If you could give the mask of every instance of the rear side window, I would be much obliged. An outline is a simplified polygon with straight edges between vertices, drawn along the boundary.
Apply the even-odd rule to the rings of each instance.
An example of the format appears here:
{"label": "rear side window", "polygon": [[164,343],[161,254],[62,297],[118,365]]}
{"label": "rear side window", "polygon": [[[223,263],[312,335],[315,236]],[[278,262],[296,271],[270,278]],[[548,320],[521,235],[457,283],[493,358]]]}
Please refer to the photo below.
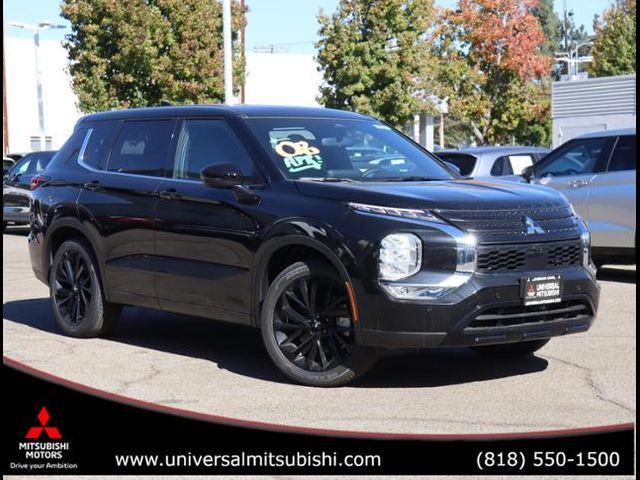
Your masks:
{"label": "rear side window", "polygon": [[108,171],[149,176],[165,176],[167,154],[171,141],[171,137],[174,125],[174,120],[150,120],[148,121],[131,121],[124,124],[112,149],[107,169]]}
{"label": "rear side window", "polygon": [[508,156],[504,156],[497,159],[494,163],[490,172],[492,176],[497,176],[512,175],[513,171]]}
{"label": "rear side window", "polygon": [[52,158],[51,162],[51,166],[65,164],[70,161],[74,161],[75,162],[78,157],[88,131],[84,128],[74,132],[71,136]]}
{"label": "rear side window", "polygon": [[80,161],[86,165],[97,170],[103,170],[106,165],[110,147],[113,142],[113,138],[116,133],[119,126],[118,122],[106,122],[97,124],[89,130],[88,137],[86,141],[86,145],[81,153]]}
{"label": "rear side window", "polygon": [[222,120],[184,120],[177,144],[173,178],[199,180],[201,171],[207,166],[228,163],[233,164],[242,172],[245,177],[254,177],[255,172],[253,162],[226,123]]}
{"label": "rear side window", "polygon": [[496,160],[492,168],[491,173],[492,176],[517,175],[521,174],[524,169],[534,164],[534,160],[531,154],[512,154],[501,157]]}
{"label": "rear side window", "polygon": [[619,138],[610,161],[608,172],[623,171],[636,170],[636,136],[625,136]]}
{"label": "rear side window", "polygon": [[439,157],[444,161],[454,165],[458,168],[462,176],[467,176],[471,175],[475,168],[477,160],[475,156],[471,155],[455,154],[435,154]]}

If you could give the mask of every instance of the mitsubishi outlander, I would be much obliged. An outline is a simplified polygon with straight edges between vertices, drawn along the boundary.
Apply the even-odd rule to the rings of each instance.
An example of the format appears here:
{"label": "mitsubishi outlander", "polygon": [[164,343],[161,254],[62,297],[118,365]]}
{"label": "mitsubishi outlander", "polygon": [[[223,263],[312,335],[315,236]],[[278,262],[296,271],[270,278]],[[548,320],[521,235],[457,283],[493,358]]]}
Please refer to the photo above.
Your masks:
{"label": "mitsubishi outlander", "polygon": [[140,306],[258,327],[272,363],[291,379],[302,384],[327,387],[347,384],[372,366],[379,349],[468,346],[480,354],[506,358],[531,354],[556,336],[587,331],[595,318],[599,298],[587,227],[561,194],[547,187],[507,182],[463,180],[452,168],[390,126],[369,116],[328,109],[242,106],[169,106],[98,113],[84,117],[36,184],[32,199],[29,244],[34,273],[49,286],[53,312],[61,330],[75,337],[94,337],[110,331],[124,306]]}

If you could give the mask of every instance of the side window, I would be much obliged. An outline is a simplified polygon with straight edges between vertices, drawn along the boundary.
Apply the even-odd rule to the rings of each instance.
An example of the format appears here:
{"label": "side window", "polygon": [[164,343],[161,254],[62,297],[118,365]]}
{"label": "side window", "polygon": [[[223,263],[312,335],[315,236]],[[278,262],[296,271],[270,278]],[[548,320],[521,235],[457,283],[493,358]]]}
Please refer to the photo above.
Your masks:
{"label": "side window", "polygon": [[543,177],[548,175],[553,176],[567,176],[593,173],[597,172],[598,162],[607,143],[607,138],[594,139],[576,140],[556,155],[539,165],[536,171],[536,176]]}
{"label": "side window", "polygon": [[149,176],[164,176],[166,168],[166,162],[167,152],[169,148],[174,124],[174,120],[151,120],[147,121],[131,121],[124,124],[112,149],[107,168],[108,171]]}
{"label": "side window", "polygon": [[508,156],[504,156],[495,160],[495,161],[490,172],[492,176],[497,176],[512,175],[513,171]]}
{"label": "side window", "polygon": [[79,154],[88,131],[85,128],[75,131],[71,136],[53,157],[50,163],[51,166],[64,164],[72,160],[75,162]]}
{"label": "side window", "polygon": [[505,175],[520,175],[524,169],[534,164],[534,157],[530,154],[516,154],[512,155],[509,155],[508,164],[508,168],[510,172]]}
{"label": "side window", "polygon": [[247,177],[255,177],[255,170],[253,162],[226,123],[222,120],[184,120],[177,145],[173,176],[179,179],[200,179],[200,173],[204,167],[217,164],[230,163],[234,165]]}
{"label": "side window", "polygon": [[30,166],[31,162],[31,156],[26,156],[16,163],[13,167],[10,173],[11,176],[22,174],[26,173]]}
{"label": "side window", "polygon": [[86,145],[81,153],[79,160],[86,165],[97,170],[104,170],[107,160],[109,151],[115,135],[119,126],[118,122],[106,122],[99,123],[89,130],[88,139],[86,140]]}
{"label": "side window", "polygon": [[624,171],[636,170],[636,136],[624,136],[619,138],[613,153],[608,169],[609,172]]}

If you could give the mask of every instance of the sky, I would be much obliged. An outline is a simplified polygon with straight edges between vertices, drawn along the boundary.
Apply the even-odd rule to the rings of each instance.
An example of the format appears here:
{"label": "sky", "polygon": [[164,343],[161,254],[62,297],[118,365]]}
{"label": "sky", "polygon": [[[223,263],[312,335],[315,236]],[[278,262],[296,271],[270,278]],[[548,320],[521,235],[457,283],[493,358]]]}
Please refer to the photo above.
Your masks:
{"label": "sky", "polygon": [[[339,0],[244,0],[248,6],[246,37],[248,52],[252,52],[256,47],[269,48],[272,44],[276,49],[294,53],[314,54],[315,50],[313,44],[317,38],[318,25],[316,18],[321,7],[327,13],[335,10]],[[32,33],[9,26],[10,22],[32,23],[45,20],[68,25],[66,21],[59,16],[59,0],[3,0],[3,13],[5,34],[12,37],[31,38]],[[611,4],[612,0],[554,0],[556,12],[561,12],[565,2],[568,10],[574,10],[576,25],[584,24],[588,32],[592,32],[592,23],[594,15],[602,12]],[[53,30],[41,34],[41,40],[58,40],[63,38],[65,30]],[[455,6],[456,0],[436,0],[437,5],[449,7]]]}

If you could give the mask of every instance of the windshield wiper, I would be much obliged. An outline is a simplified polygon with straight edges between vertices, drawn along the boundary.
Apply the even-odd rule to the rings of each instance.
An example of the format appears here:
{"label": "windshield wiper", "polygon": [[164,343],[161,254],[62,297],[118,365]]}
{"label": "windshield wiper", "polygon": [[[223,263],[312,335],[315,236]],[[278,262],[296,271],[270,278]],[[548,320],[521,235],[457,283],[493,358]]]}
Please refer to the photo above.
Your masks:
{"label": "windshield wiper", "polygon": [[308,181],[325,182],[336,182],[334,183],[343,182],[356,182],[356,180],[350,178],[330,177],[301,177],[296,180]]}
{"label": "windshield wiper", "polygon": [[405,176],[401,177],[384,178],[380,180],[387,182],[397,182],[420,181],[439,181],[444,179],[438,179],[438,178],[419,176]]}

